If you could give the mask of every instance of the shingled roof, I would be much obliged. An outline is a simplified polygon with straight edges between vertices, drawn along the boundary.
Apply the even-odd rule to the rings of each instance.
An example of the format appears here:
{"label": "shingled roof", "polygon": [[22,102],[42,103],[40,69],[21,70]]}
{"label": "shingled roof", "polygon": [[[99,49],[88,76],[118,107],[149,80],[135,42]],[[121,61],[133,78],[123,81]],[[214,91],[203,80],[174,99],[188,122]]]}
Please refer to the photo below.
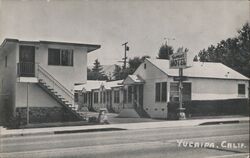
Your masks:
{"label": "shingled roof", "polygon": [[[249,80],[249,78],[248,78],[236,71],[228,67],[221,63],[207,62],[193,62],[193,63],[192,67],[184,69],[183,71],[183,75],[189,77],[207,78],[226,79],[234,79],[245,80]],[[147,60],[158,68],[162,71],[169,76],[179,76],[179,72],[178,69],[169,69],[169,60],[161,59],[145,59]]]}

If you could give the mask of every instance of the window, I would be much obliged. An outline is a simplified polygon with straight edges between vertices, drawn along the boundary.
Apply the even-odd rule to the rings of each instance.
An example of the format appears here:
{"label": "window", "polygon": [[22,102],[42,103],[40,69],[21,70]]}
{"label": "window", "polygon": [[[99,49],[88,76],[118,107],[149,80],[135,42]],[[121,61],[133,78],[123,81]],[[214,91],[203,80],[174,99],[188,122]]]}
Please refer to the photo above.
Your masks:
{"label": "window", "polygon": [[103,103],[103,92],[100,92],[100,103]]}
{"label": "window", "polygon": [[238,84],[238,95],[245,95],[245,84]]}
{"label": "window", "polygon": [[114,93],[114,103],[120,103],[120,99],[119,90],[115,90]]}
{"label": "window", "polygon": [[94,103],[98,103],[98,99],[99,93],[98,92],[94,92]]}
{"label": "window", "polygon": [[73,50],[67,49],[57,49],[49,48],[48,51],[48,65],[56,65],[69,66],[73,66]]}
{"label": "window", "polygon": [[111,92],[107,91],[107,103],[111,102],[110,101],[110,93]]}
{"label": "window", "polygon": [[[179,100],[179,83],[170,83],[170,101],[178,102]],[[182,94],[183,98],[183,101],[186,101],[191,100],[191,83],[185,83],[184,81],[183,86]]]}
{"label": "window", "polygon": [[162,82],[161,87],[161,100],[162,102],[166,102],[167,100],[167,83],[166,82]]}
{"label": "window", "polygon": [[132,86],[128,86],[128,103],[131,103],[132,101]]}
{"label": "window", "polygon": [[124,103],[127,103],[127,91],[128,90],[124,89],[123,94],[123,99]]}
{"label": "window", "polygon": [[166,102],[167,100],[167,82],[163,82],[159,83],[154,84],[156,85],[155,88],[155,101],[158,102]]}
{"label": "window", "polygon": [[86,104],[87,102],[87,93],[84,93],[83,96],[83,103]]}
{"label": "window", "polygon": [[78,93],[74,93],[74,98],[75,102],[79,102],[78,101],[79,98]]}
{"label": "window", "polygon": [[7,56],[5,56],[5,67],[7,67]]}
{"label": "window", "polygon": [[103,103],[106,103],[106,92],[104,92],[106,91],[102,92],[103,96]]}
{"label": "window", "polygon": [[146,69],[146,63],[144,63],[144,69]]}

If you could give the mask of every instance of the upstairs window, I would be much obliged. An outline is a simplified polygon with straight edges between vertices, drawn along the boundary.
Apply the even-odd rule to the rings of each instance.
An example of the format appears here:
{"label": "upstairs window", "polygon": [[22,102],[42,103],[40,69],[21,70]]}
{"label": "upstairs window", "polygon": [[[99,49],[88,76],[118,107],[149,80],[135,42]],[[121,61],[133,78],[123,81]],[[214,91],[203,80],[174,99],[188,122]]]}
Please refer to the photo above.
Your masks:
{"label": "upstairs window", "polygon": [[245,84],[238,84],[238,95],[245,95]]}
{"label": "upstairs window", "polygon": [[73,50],[67,49],[59,49],[49,48],[48,51],[48,65],[56,65],[69,66],[73,66]]}

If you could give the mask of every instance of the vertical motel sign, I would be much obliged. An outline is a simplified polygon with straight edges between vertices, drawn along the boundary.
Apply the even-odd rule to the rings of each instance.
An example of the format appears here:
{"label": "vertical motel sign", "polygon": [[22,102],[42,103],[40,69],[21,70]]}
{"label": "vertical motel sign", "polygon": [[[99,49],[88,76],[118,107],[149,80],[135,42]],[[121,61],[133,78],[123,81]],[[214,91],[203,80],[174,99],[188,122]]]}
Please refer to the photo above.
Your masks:
{"label": "vertical motel sign", "polygon": [[183,69],[191,67],[192,60],[189,60],[192,58],[188,58],[187,53],[188,52],[179,52],[175,53],[170,56],[169,67],[171,69],[179,69],[179,76],[175,76],[174,79],[174,81],[179,81],[179,103],[178,114],[178,119],[183,120],[181,119],[186,119],[185,113],[184,110],[185,110],[182,105],[183,103],[182,96],[183,90],[182,92],[183,88],[182,82],[188,79],[186,78],[188,77],[183,76]]}

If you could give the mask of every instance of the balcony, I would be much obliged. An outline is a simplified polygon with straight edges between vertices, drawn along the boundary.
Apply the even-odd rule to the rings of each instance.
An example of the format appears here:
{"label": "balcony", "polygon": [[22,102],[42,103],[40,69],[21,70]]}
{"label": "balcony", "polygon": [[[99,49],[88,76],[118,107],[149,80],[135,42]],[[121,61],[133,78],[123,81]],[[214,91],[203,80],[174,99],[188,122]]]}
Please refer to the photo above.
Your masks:
{"label": "balcony", "polygon": [[36,73],[35,68],[36,70],[36,64],[31,62],[20,62],[18,63],[17,64],[17,82],[24,82],[37,83],[38,81],[37,76],[36,78]]}
{"label": "balcony", "polygon": [[17,73],[18,77],[35,77],[35,64],[30,62],[19,62],[21,63],[17,63]]}

